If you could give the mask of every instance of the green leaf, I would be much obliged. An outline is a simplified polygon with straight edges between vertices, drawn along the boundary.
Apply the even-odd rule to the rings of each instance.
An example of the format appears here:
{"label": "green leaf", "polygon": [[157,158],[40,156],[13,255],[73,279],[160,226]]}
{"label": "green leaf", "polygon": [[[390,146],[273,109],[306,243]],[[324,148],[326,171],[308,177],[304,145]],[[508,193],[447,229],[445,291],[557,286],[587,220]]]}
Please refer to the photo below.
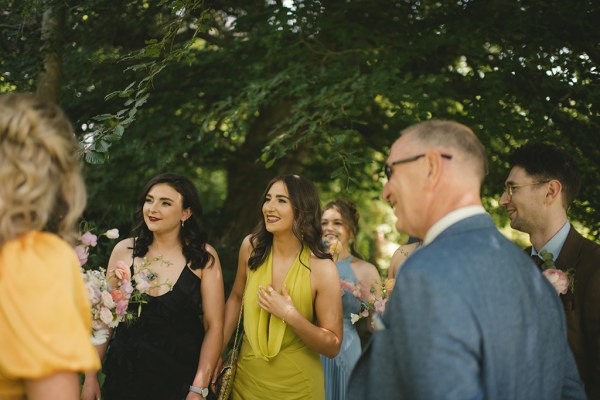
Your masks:
{"label": "green leaf", "polygon": [[102,121],[112,119],[115,117],[113,114],[103,114],[95,116],[92,119],[96,121]]}
{"label": "green leaf", "polygon": [[107,153],[99,153],[91,150],[85,153],[85,161],[90,164],[103,164],[105,161],[105,154]]}

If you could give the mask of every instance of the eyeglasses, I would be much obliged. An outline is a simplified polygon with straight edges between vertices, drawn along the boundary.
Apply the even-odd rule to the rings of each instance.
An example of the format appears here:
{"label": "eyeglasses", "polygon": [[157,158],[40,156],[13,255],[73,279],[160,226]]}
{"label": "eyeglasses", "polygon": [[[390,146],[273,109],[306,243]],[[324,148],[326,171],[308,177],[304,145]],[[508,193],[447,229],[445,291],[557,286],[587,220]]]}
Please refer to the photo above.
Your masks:
{"label": "eyeglasses", "polygon": [[[411,157],[392,162],[389,164],[386,163],[384,167],[384,173],[389,181],[392,175],[392,167],[399,164],[411,162],[415,161],[425,156],[425,154],[420,154]],[[452,159],[452,155],[445,154],[441,154],[442,157],[448,159]]]}
{"label": "eyeglasses", "polygon": [[514,193],[514,189],[517,188],[536,185],[540,184],[544,184],[550,182],[550,180],[546,180],[544,181],[540,181],[531,183],[523,184],[516,184],[506,183],[504,186],[504,190],[508,195],[511,199]]}

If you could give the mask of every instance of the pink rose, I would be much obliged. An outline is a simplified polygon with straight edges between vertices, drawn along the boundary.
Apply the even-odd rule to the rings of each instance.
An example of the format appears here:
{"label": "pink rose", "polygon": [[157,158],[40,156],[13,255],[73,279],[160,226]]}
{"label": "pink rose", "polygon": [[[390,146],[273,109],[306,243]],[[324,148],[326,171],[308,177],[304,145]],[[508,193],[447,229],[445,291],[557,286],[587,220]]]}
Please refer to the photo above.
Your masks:
{"label": "pink rose", "polygon": [[116,302],[117,302],[125,298],[124,294],[119,290],[111,290],[110,292],[112,299]]}
{"label": "pink rose", "polygon": [[120,288],[120,289],[124,294],[126,298],[130,298],[130,297],[134,290],[130,280],[126,280],[122,285]]}
{"label": "pink rose", "polygon": [[87,262],[89,255],[87,247],[81,246],[76,246],[74,249],[77,255],[80,265],[81,266],[82,266]]}
{"label": "pink rose", "polygon": [[131,277],[130,269],[128,265],[123,261],[118,261],[115,266],[114,271],[115,276],[120,280],[129,280]]}
{"label": "pink rose", "polygon": [[126,312],[128,307],[128,301],[126,300],[120,300],[116,305],[116,311],[119,316],[121,316],[125,315]]}
{"label": "pink rose", "polygon": [[100,320],[106,324],[110,326],[110,325],[113,321],[113,316],[112,312],[109,308],[103,307],[102,306],[100,313]]}
{"label": "pink rose", "polygon": [[83,245],[88,246],[95,247],[97,244],[97,236],[88,231],[81,236],[80,240]]}
{"label": "pink rose", "polygon": [[88,297],[89,300],[92,305],[95,305],[100,299],[100,292],[93,284],[87,283],[86,286]]}
{"label": "pink rose", "polygon": [[379,314],[383,314],[384,313],[387,301],[387,299],[379,299],[374,302],[374,305],[375,311],[379,313]]}
{"label": "pink rose", "polygon": [[111,309],[115,307],[115,303],[110,293],[105,291],[106,292],[102,292],[101,296],[101,300],[103,305],[104,306]]}
{"label": "pink rose", "polygon": [[569,286],[569,280],[567,276],[563,271],[556,269],[547,269],[543,271],[543,275],[547,278],[554,287],[558,294],[566,294],[568,290]]}

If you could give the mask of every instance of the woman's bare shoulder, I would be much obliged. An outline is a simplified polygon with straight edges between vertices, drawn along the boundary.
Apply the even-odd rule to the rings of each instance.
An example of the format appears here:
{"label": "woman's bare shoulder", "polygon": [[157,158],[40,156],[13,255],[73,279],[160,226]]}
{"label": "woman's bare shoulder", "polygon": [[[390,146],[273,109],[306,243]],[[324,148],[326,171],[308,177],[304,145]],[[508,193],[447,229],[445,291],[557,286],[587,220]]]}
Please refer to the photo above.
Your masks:
{"label": "woman's bare shoulder", "polygon": [[375,265],[367,261],[362,259],[354,258],[351,263],[352,267],[357,279],[360,281],[364,281],[367,280],[371,281],[380,279],[379,271]]}
{"label": "woman's bare shoulder", "polygon": [[332,271],[337,272],[337,269],[334,262],[330,259],[326,258],[327,259],[322,259],[318,257],[311,253],[311,271],[319,273],[328,273]]}
{"label": "woman's bare shoulder", "polygon": [[130,253],[133,251],[134,243],[134,238],[127,238],[118,242],[114,247],[112,253],[115,254],[121,254]]}

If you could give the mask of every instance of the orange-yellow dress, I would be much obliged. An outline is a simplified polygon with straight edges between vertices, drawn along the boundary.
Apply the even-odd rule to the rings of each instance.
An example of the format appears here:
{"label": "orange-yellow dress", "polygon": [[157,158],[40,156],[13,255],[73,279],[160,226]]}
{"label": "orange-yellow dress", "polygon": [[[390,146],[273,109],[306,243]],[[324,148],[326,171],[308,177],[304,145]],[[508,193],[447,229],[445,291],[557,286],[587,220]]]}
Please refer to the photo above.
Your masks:
{"label": "orange-yellow dress", "polygon": [[56,235],[39,232],[31,232],[5,244],[0,250],[0,398],[20,397],[25,393],[24,380],[42,378],[61,371],[87,371],[100,369],[98,354],[90,341],[91,325],[91,312],[77,257],[70,246]]}
{"label": "orange-yellow dress", "polygon": [[[261,309],[257,303],[258,286],[267,287],[272,281],[272,257],[270,253],[264,264],[254,271],[249,271],[244,298],[244,313],[243,322],[245,330],[231,399],[284,399],[289,400],[304,399],[319,400],[325,398],[323,372],[319,354],[307,347],[291,328],[284,324],[282,320]],[[297,310],[310,321],[314,319],[312,295],[310,281],[310,249],[305,246],[300,255],[303,265],[298,258],[291,267],[284,281],[287,290],[290,295]]]}

